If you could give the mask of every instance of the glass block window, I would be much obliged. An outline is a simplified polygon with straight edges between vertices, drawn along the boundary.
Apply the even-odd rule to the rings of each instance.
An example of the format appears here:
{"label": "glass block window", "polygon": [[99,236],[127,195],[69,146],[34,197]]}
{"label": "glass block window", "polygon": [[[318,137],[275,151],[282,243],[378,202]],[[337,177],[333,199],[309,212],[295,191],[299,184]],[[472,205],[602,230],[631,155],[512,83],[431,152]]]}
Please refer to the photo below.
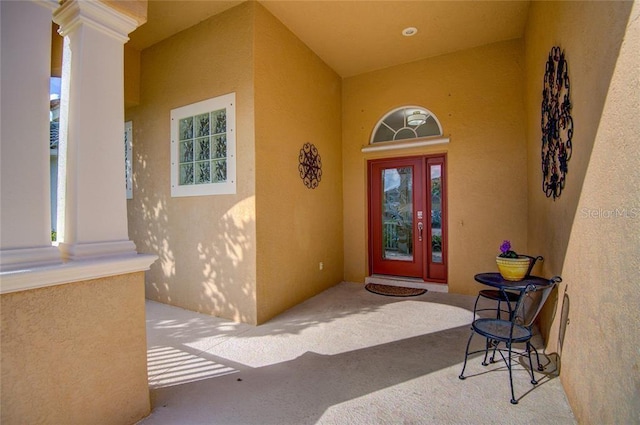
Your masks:
{"label": "glass block window", "polygon": [[235,93],[225,95],[175,109],[171,111],[171,191],[173,197],[188,196],[199,196],[219,194],[236,194],[235,129]]}
{"label": "glass block window", "polygon": [[383,142],[418,139],[429,137],[433,137],[442,136],[442,128],[437,118],[428,110],[419,106],[404,106],[389,112],[379,121],[375,127],[371,137],[370,144]]}

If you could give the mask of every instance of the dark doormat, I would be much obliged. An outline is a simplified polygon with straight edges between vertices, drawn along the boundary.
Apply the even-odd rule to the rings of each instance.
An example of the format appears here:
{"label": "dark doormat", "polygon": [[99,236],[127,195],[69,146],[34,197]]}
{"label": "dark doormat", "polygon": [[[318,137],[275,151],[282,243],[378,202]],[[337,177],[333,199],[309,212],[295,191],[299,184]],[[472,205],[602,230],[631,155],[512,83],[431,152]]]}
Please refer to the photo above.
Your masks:
{"label": "dark doormat", "polygon": [[370,292],[381,295],[399,297],[409,297],[421,295],[428,291],[425,289],[411,288],[395,286],[378,284],[373,283],[369,283],[365,285],[365,289]]}

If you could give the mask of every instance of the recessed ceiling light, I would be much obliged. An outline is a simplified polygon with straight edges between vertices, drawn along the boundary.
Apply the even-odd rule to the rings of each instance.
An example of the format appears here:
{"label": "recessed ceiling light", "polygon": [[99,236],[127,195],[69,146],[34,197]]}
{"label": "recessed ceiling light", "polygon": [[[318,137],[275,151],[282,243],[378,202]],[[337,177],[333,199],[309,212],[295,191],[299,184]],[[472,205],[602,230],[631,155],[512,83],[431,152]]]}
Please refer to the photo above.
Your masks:
{"label": "recessed ceiling light", "polygon": [[415,35],[418,31],[418,29],[414,27],[408,27],[404,29],[403,28],[402,35],[409,37]]}

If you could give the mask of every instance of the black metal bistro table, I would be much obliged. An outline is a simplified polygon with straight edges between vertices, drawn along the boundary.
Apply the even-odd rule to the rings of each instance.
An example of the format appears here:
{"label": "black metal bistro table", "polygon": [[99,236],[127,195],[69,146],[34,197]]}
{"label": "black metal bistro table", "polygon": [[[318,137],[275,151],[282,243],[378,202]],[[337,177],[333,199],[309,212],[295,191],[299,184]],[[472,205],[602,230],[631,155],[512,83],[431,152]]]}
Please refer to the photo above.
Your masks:
{"label": "black metal bistro table", "polygon": [[496,288],[500,290],[521,291],[531,284],[535,285],[538,288],[546,287],[550,284],[549,280],[541,277],[533,276],[528,276],[520,281],[512,281],[506,280],[497,272],[492,272],[490,273],[485,273],[475,274],[474,279],[478,282]]}
{"label": "black metal bistro table", "polygon": [[[488,290],[480,291],[480,294],[486,293],[490,293],[490,295],[485,294],[484,296],[498,301],[497,316],[499,319],[501,311],[508,312],[510,319],[514,313],[511,303],[516,303],[524,291],[532,285],[538,290],[550,285],[550,281],[544,278],[530,275],[519,281],[513,281],[505,280],[500,273],[494,272],[489,273],[481,273],[474,276],[476,281],[483,284],[497,289],[497,291],[492,291]],[[501,302],[506,302],[509,310],[501,310],[500,307]],[[474,313],[482,310],[476,310],[479,296],[474,307]]]}

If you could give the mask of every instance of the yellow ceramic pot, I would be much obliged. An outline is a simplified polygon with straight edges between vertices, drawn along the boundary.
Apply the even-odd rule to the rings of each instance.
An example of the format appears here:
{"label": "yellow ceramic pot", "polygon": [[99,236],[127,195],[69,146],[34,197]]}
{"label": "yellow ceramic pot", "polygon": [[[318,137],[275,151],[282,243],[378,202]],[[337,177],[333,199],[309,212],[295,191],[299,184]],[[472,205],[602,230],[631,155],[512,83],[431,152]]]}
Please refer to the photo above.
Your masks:
{"label": "yellow ceramic pot", "polygon": [[517,258],[506,258],[497,256],[496,259],[497,266],[500,273],[505,280],[514,281],[521,281],[525,276],[530,264],[530,259],[524,256],[520,256]]}

